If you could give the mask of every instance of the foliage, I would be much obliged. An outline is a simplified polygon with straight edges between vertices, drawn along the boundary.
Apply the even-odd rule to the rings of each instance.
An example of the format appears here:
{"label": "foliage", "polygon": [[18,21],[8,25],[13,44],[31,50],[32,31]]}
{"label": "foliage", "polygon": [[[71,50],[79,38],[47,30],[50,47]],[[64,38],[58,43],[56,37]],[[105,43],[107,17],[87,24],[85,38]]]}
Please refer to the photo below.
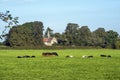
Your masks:
{"label": "foliage", "polygon": [[43,36],[43,23],[42,22],[34,21],[36,22],[32,22],[26,23],[22,25],[20,25],[16,27],[14,25],[14,27],[10,29],[9,33],[5,42],[6,44],[6,45],[14,47],[15,46],[27,46],[25,47],[30,46],[40,46],[44,43],[42,42]]}
{"label": "foliage", "polygon": [[118,33],[112,30],[108,30],[110,31],[107,31],[107,37],[106,38],[107,44],[113,48],[116,48],[115,44],[118,38]]}
{"label": "foliage", "polygon": [[65,33],[66,39],[69,45],[71,45],[75,44],[75,41],[77,37],[77,30],[79,26],[78,24],[72,23],[68,23],[66,29],[65,28]]}
{"label": "foliage", "polygon": [[79,25],[74,23],[68,23],[64,33],[62,34],[58,34],[57,32],[56,36],[58,37],[58,41],[59,43],[57,44],[67,45],[72,46],[70,45],[74,46],[72,45],[77,46],[86,46],[84,47],[89,46],[97,46],[95,47],[99,46],[103,48],[107,48],[108,47],[112,48],[116,48],[115,44],[118,38],[118,35],[120,35],[116,32],[112,30],[107,31],[106,32],[104,28],[99,28],[92,32],[90,30],[88,27],[89,26],[83,26],[79,27]]}
{"label": "foliage", "polygon": [[[53,33],[53,30],[49,27],[47,27],[47,28],[44,35],[43,34],[43,23],[41,22],[36,21],[34,22],[26,23],[22,25],[17,25],[18,21],[18,17],[12,17],[12,14],[11,16],[10,11],[6,11],[6,13],[4,13],[0,12],[0,19],[6,23],[8,24],[5,27],[4,32],[3,30],[1,37],[0,35],[1,40],[4,36],[5,38],[5,45],[13,47],[19,46],[20,47],[30,47],[39,46],[43,45],[43,36],[45,37],[49,37],[49,36],[57,38],[58,42],[57,46],[80,46],[85,47],[90,46],[106,48],[115,48],[113,49],[119,48],[119,44],[118,35],[120,35],[116,32],[112,30],[107,31],[106,32],[104,28],[99,28],[92,32],[90,30],[88,26],[81,26],[81,28],[78,24],[74,23],[68,23],[66,27],[65,32],[61,33]],[[8,34],[5,33],[5,32],[8,27],[10,30]]]}
{"label": "foliage", "polygon": [[1,39],[3,39],[1,38],[6,36],[6,32],[5,34],[7,28],[11,28],[14,24],[14,26],[17,25],[18,21],[18,17],[12,17],[12,14],[11,16],[10,11],[6,11],[6,13],[4,13],[0,12],[0,19],[6,23],[8,24],[5,26],[5,28],[2,33],[0,37]]}
{"label": "foliage", "polygon": [[106,47],[106,39],[105,41],[107,34],[108,33],[106,33],[104,28],[98,28],[97,30],[93,31],[92,35],[93,39],[93,45],[97,46]]}
{"label": "foliage", "polygon": [[48,28],[46,29],[44,37],[51,37],[49,36],[53,37],[53,31],[50,27],[46,27]]}
{"label": "foliage", "polygon": [[116,41],[115,43],[115,47],[118,49],[120,49],[120,35],[119,37]]}
{"label": "foliage", "polygon": [[117,40],[115,44],[116,49],[120,49],[120,40]]}
{"label": "foliage", "polygon": [[78,35],[77,42],[79,42],[75,44],[79,44],[81,46],[87,46],[91,45],[91,32],[89,28],[87,27],[89,26],[82,26],[82,27],[78,29]]}
{"label": "foliage", "polygon": [[[120,52],[119,50],[115,50],[99,49],[86,49],[82,50],[74,49],[76,50],[70,49],[66,49],[68,50],[55,50],[59,56],[57,57],[42,57],[42,52],[53,52],[54,50],[3,50],[0,51],[0,80],[119,80],[120,78],[119,74],[120,74]],[[37,57],[35,58],[15,58],[18,56],[23,56],[26,55],[32,56],[33,55]],[[84,55],[92,55],[95,57],[92,59],[83,59],[82,56]],[[108,54],[112,56],[111,58],[100,58],[100,54],[104,54],[103,53],[107,55]],[[71,58],[65,58],[66,55],[72,55],[75,57]]]}

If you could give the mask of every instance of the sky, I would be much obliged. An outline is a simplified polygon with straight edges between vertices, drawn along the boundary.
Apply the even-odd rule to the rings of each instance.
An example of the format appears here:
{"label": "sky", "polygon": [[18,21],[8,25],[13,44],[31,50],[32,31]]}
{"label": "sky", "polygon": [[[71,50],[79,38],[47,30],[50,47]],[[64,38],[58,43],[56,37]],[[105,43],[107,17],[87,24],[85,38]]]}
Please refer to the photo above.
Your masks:
{"label": "sky", "polygon": [[[49,27],[55,32],[60,32],[60,33],[64,32],[66,27],[68,23],[75,23],[79,24],[80,28],[82,26],[88,26],[91,31],[93,31],[101,27],[104,28],[105,28],[106,31],[111,30],[113,30],[119,33],[120,35],[120,0],[0,0],[0,12],[6,12],[6,10],[9,10],[12,15],[12,16],[17,17],[15,16],[19,17],[19,24],[22,24],[28,22],[39,21],[43,22],[45,30],[48,26]],[[1,25],[0,26],[0,31],[4,30],[3,29],[2,24],[4,27],[5,23],[2,21],[0,21]]]}

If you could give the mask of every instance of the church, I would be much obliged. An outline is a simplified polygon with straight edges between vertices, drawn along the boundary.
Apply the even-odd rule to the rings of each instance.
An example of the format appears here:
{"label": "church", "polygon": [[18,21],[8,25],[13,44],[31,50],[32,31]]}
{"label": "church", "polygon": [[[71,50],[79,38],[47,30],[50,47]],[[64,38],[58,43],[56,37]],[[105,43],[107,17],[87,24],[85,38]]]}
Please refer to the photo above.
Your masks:
{"label": "church", "polygon": [[48,38],[43,38],[44,45],[48,46],[52,46],[53,44],[57,44],[57,39],[55,37],[51,37],[49,32],[48,30],[47,37]]}

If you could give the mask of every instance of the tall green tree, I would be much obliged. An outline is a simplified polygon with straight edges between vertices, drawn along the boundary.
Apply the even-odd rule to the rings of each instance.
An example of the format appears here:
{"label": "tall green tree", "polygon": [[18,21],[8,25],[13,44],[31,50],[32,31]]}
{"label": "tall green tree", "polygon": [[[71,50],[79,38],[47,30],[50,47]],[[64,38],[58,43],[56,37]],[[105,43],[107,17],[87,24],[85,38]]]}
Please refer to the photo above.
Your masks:
{"label": "tall green tree", "polygon": [[70,45],[75,45],[76,40],[77,36],[77,31],[79,27],[79,25],[74,23],[68,23],[66,28],[65,31],[66,38],[68,41]]}
{"label": "tall green tree", "polygon": [[14,27],[10,29],[9,33],[5,42],[6,44],[6,45],[14,47],[12,46],[28,46],[26,47],[31,46],[41,46],[43,43],[42,39],[43,41],[43,23],[42,22],[34,21],[36,22],[32,22],[26,23],[22,25],[20,25],[16,27],[14,25]]}
{"label": "tall green tree", "polygon": [[115,48],[118,49],[120,49],[120,39],[118,39],[115,44]]}
{"label": "tall green tree", "polygon": [[54,35],[57,39],[61,39],[62,38],[62,34],[58,33],[55,33]]}
{"label": "tall green tree", "polygon": [[104,28],[98,28],[97,30],[93,31],[92,36],[92,41],[95,46],[107,47],[106,46],[106,40],[105,39],[107,34],[106,33]]}
{"label": "tall green tree", "polygon": [[77,44],[79,44],[81,46],[88,46],[92,44],[91,41],[91,36],[92,38],[91,33],[91,32],[89,28],[87,27],[89,26],[81,26],[83,27],[79,28],[78,33]]}
{"label": "tall green tree", "polygon": [[106,39],[107,45],[113,48],[117,48],[115,46],[115,44],[118,38],[118,33],[112,30],[110,30],[106,32],[107,34]]}

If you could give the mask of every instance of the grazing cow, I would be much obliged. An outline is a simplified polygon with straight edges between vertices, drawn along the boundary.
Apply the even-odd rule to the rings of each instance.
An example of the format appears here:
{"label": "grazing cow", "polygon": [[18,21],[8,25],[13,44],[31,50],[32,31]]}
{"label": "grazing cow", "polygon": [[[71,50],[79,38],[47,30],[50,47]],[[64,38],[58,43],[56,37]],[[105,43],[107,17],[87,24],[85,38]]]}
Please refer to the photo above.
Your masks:
{"label": "grazing cow", "polygon": [[112,56],[110,55],[102,55],[104,54],[100,55],[100,57],[106,57],[110,58]]}
{"label": "grazing cow", "polygon": [[42,52],[42,56],[50,56],[52,54],[48,52],[44,52],[43,54]]}
{"label": "grazing cow", "polygon": [[73,58],[73,56],[71,55],[67,55],[66,58]]}
{"label": "grazing cow", "polygon": [[17,58],[35,58],[35,56],[23,55],[25,56],[17,56]]}
{"label": "grazing cow", "polygon": [[87,56],[85,55],[83,55],[82,58],[87,58]]}
{"label": "grazing cow", "polygon": [[17,58],[22,58],[22,56],[17,56]]}
{"label": "grazing cow", "polygon": [[35,56],[31,56],[31,58],[35,58]]}
{"label": "grazing cow", "polygon": [[88,58],[92,58],[94,57],[90,55],[89,57],[88,55]]}
{"label": "grazing cow", "polygon": [[52,52],[53,55],[58,56],[57,52]]}
{"label": "grazing cow", "polygon": [[30,56],[29,55],[25,55],[25,56],[22,57],[24,58],[30,58]]}
{"label": "grazing cow", "polygon": [[58,56],[57,52],[44,52],[43,54],[42,52],[42,56]]}
{"label": "grazing cow", "polygon": [[83,55],[82,58],[93,58],[93,56],[91,55]]}
{"label": "grazing cow", "polygon": [[101,54],[100,57],[107,57],[107,55],[105,55]]}
{"label": "grazing cow", "polygon": [[106,56],[109,58],[112,56],[110,55]]}

